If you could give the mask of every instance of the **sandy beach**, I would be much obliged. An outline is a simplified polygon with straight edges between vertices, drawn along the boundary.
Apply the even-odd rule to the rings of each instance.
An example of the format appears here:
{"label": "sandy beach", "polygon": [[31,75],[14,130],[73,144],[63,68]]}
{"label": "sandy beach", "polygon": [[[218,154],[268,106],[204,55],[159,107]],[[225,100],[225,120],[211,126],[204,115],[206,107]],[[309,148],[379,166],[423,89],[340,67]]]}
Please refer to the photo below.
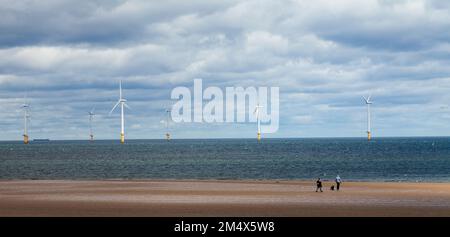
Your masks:
{"label": "sandy beach", "polygon": [[0,181],[0,216],[176,216],[194,217],[199,216],[302,216],[450,216],[450,183],[398,183],[376,182],[345,182],[340,191],[331,191],[327,188],[333,183],[325,182],[324,193],[315,193],[314,181],[199,181],[189,180],[183,181],[153,180],[126,181],[122,180],[88,181],[44,180],[8,181]]}

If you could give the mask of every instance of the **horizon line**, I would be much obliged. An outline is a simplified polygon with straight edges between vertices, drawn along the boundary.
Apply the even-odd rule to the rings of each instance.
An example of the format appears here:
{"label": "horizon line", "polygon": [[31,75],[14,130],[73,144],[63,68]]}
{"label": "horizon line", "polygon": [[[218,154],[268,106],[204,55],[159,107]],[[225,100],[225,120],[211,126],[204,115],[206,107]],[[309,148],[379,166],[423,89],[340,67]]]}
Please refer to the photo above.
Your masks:
{"label": "horizon line", "polygon": [[[288,139],[366,139],[366,137],[359,136],[339,137],[332,137],[321,136],[317,137],[280,137],[264,138],[260,140],[267,140]],[[253,139],[256,140],[256,138],[250,137],[225,137],[221,138],[174,138],[169,140],[230,140],[234,139],[251,140]],[[59,141],[85,141],[89,142],[102,141],[120,141],[120,139],[98,139],[91,141],[88,139],[57,139],[41,138],[31,139],[30,141],[38,140]],[[371,138],[374,140],[382,138],[450,138],[450,135],[442,136],[441,134],[436,136],[381,136]],[[167,140],[164,138],[137,138],[133,139],[125,139],[130,141],[149,140]],[[18,140],[0,140],[0,142],[23,142],[23,140],[16,139]],[[43,141],[36,141],[41,142]]]}

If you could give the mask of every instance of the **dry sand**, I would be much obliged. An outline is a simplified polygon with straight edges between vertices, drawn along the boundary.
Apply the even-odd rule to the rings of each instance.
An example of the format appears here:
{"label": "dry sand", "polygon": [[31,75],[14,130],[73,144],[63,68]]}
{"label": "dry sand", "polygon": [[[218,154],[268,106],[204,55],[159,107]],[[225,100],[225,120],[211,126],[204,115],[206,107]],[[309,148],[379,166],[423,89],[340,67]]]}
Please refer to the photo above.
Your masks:
{"label": "dry sand", "polygon": [[198,181],[188,180],[184,181],[152,180],[126,181],[122,180],[88,181],[68,181],[64,180],[50,181],[32,180],[8,181],[0,181],[0,216],[178,216],[317,216],[450,216],[450,183],[403,183],[349,182],[343,183],[341,191],[329,191],[330,182],[325,183],[324,193],[315,193],[314,181]]}

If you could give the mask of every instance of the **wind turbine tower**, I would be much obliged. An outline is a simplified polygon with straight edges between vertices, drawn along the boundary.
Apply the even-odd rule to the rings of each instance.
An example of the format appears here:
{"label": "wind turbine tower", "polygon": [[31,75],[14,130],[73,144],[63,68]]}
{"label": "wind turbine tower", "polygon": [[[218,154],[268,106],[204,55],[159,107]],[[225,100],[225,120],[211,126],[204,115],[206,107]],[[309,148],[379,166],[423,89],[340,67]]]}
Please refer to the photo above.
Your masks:
{"label": "wind turbine tower", "polygon": [[166,111],[166,140],[169,141],[170,141],[169,125],[170,117],[170,112],[171,112],[168,108]]}
{"label": "wind turbine tower", "polygon": [[89,113],[89,121],[90,137],[90,138],[91,143],[94,139],[94,137],[92,127],[93,118],[95,114],[94,112],[95,110],[95,106]]}
{"label": "wind turbine tower", "polygon": [[121,131],[120,140],[122,144],[125,142],[124,131],[124,107],[126,107],[129,109],[131,108],[125,103],[127,100],[123,98],[122,93],[122,81],[120,81],[119,90],[119,99],[118,101],[112,109],[109,114],[111,114],[116,108],[116,107],[120,105],[121,111]]}
{"label": "wind turbine tower", "polygon": [[28,144],[29,143],[28,128],[28,124],[30,117],[29,110],[30,106],[27,102],[26,99],[26,95],[24,99],[24,104],[21,106],[24,111],[24,127],[23,140],[24,144]]}
{"label": "wind turbine tower", "polygon": [[261,139],[261,134],[260,117],[260,108],[264,107],[262,106],[260,106],[258,101],[257,107],[256,105],[255,109],[254,114],[256,114],[257,122],[257,141],[259,142]]}
{"label": "wind turbine tower", "polygon": [[363,98],[367,106],[367,138],[369,142],[371,139],[371,115],[370,106],[373,102],[369,99],[371,99],[371,95],[370,94],[367,98],[363,96]]}

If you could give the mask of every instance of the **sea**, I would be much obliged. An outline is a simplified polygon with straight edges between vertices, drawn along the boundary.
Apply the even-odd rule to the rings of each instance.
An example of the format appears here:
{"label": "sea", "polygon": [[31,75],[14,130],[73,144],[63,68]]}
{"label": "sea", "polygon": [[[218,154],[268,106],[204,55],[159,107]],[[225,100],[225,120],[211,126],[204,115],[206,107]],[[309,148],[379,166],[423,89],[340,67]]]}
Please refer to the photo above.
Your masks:
{"label": "sea", "polygon": [[406,137],[404,138],[375,138],[369,142],[363,138],[309,138],[287,139],[263,139],[259,143],[254,139],[176,139],[168,141],[164,140],[128,140],[123,145],[114,140],[80,141],[61,141],[35,142],[25,145],[20,142],[0,142],[0,179],[47,179],[93,180],[114,179],[183,179],[252,180],[314,180],[319,177],[325,180],[332,180],[338,175],[345,181],[427,182],[450,182],[450,137]]}

